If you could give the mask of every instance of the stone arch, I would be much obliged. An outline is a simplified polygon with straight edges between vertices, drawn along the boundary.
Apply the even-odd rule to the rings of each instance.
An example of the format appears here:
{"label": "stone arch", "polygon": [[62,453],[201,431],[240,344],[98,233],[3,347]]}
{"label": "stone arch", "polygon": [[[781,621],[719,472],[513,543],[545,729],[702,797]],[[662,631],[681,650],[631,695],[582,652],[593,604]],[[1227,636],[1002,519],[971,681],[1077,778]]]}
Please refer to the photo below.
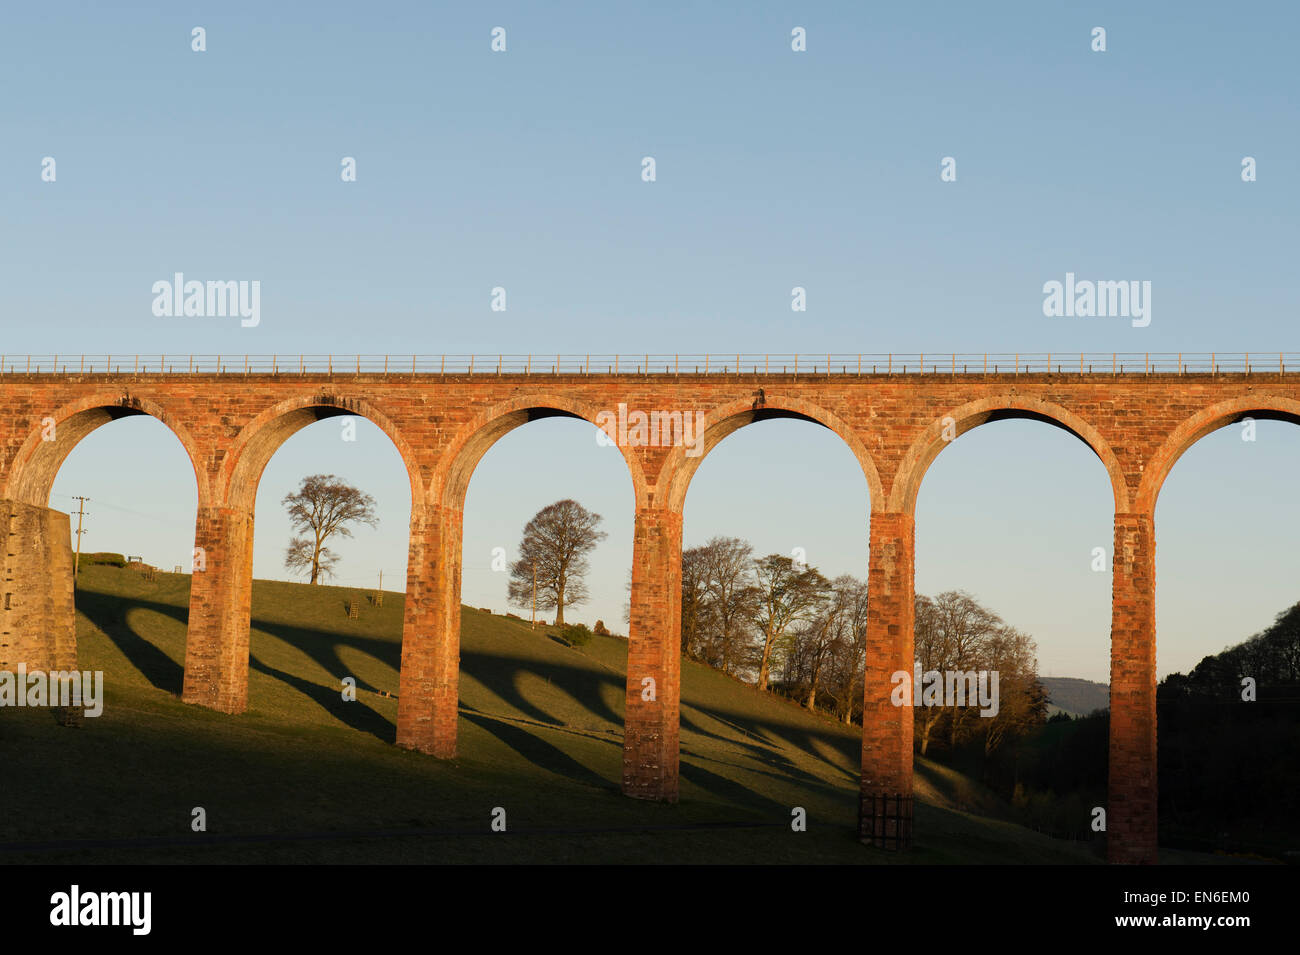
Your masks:
{"label": "stone arch", "polygon": [[[430,489],[430,503],[439,504],[457,512],[462,510],[471,477],[479,462],[489,449],[504,435],[530,421],[550,417],[568,417],[587,421],[597,428],[596,417],[601,409],[585,402],[553,394],[520,395],[492,406],[482,412],[459,430],[444,452],[441,465]],[[645,476],[640,464],[627,448],[619,447],[626,463],[633,486],[637,508],[645,507],[648,499]]]}
{"label": "stone arch", "polygon": [[683,510],[686,494],[693,476],[712,449],[730,434],[756,421],[784,418],[807,421],[824,426],[839,436],[853,453],[863,471],[869,488],[870,506],[872,512],[883,509],[885,498],[878,470],[865,444],[855,430],[835,414],[804,399],[789,396],[765,394],[763,407],[755,408],[752,399],[740,399],[707,412],[702,454],[688,458],[684,446],[675,447],[667,457],[656,482],[656,494],[662,505],[679,514]]}
{"label": "stone arch", "polygon": [[263,411],[245,425],[236,438],[221,473],[217,490],[229,504],[252,512],[260,479],[272,456],[292,435],[318,420],[351,414],[366,418],[386,434],[397,450],[408,472],[413,507],[424,499],[424,484],[413,448],[389,418],[368,401],[351,395],[324,392],[286,399]]}
{"label": "stone arch", "polygon": [[199,465],[200,458],[194,438],[172,413],[151,398],[119,392],[96,394],[58,408],[48,416],[54,420],[54,440],[44,440],[41,418],[18,450],[1,497],[46,509],[55,478],[66,458],[83,438],[106,423],[123,417],[147,415],[159,420],[180,442],[194,471],[200,507],[209,498],[210,490],[206,472]]}
{"label": "stone arch", "polygon": [[987,422],[1019,418],[1040,421],[1060,428],[1076,436],[1095,453],[1105,467],[1111,482],[1116,513],[1126,513],[1129,506],[1129,490],[1117,457],[1107,442],[1094,427],[1074,413],[1055,403],[1024,395],[1003,395],[976,400],[960,406],[935,419],[913,443],[904,456],[891,489],[889,511],[913,514],[920,485],[929,466],[948,443],[943,437],[945,418],[952,418],[956,437]]}
{"label": "stone arch", "polygon": [[1300,400],[1274,395],[1248,395],[1213,404],[1199,411],[1175,428],[1152,458],[1144,463],[1142,478],[1136,500],[1136,509],[1141,513],[1153,513],[1159,493],[1177,460],[1195,443],[1213,431],[1248,417],[1264,420],[1281,420],[1300,425]]}

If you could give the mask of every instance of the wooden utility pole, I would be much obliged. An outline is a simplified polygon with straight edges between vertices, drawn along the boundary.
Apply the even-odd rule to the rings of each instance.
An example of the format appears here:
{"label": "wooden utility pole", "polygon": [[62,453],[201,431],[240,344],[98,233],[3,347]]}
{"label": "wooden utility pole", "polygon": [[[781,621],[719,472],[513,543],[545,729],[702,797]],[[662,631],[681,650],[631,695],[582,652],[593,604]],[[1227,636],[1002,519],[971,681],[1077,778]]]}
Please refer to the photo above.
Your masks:
{"label": "wooden utility pole", "polygon": [[536,589],[536,572],[535,561],[532,565],[533,584],[532,603],[532,620],[531,627],[535,630],[536,622],[536,608],[537,604]]}
{"label": "wooden utility pole", "polygon": [[76,533],[77,540],[76,553],[76,557],[74,565],[74,581],[79,574],[79,559],[81,547],[81,537],[84,532],[82,526],[84,514],[84,504],[90,498],[82,496],[72,496],[80,502],[78,513],[78,527]]}

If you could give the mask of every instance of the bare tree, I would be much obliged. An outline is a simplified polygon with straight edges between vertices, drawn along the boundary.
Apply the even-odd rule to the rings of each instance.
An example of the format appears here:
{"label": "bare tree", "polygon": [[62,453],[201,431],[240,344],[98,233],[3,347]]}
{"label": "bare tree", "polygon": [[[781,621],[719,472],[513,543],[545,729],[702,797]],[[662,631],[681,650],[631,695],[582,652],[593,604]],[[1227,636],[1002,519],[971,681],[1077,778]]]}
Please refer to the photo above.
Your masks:
{"label": "bare tree", "polygon": [[555,626],[564,626],[564,609],[581,603],[589,597],[584,578],[589,569],[587,556],[607,534],[597,529],[601,516],[589,511],[573,500],[565,499],[543,508],[526,525],[520,547],[520,558],[511,564],[507,598],[516,606],[526,608],[532,605],[535,579],[537,607],[556,611]]}
{"label": "bare tree", "polygon": [[705,547],[696,547],[684,551],[682,556],[681,649],[683,655],[691,659],[701,659],[701,640],[708,615]]}
{"label": "bare tree", "polygon": [[[989,641],[1006,627],[1002,620],[963,591],[948,591],[932,599],[921,595],[916,597],[914,639],[916,656],[921,665],[922,675],[932,672],[968,671],[978,669],[985,657]],[[941,720],[947,719],[948,742],[955,745],[963,725],[971,716],[974,708],[958,706],[956,701],[939,701],[939,705],[925,705],[922,685],[912,689],[918,697],[915,711],[921,755],[926,754],[935,729]]]}
{"label": "bare tree", "polygon": [[310,584],[317,584],[321,575],[331,575],[339,557],[324,544],[333,536],[352,537],[348,523],[362,523],[377,527],[378,519],[374,511],[375,502],[371,496],[345,483],[335,475],[318,475],[304,478],[298,490],[286,495],[283,500],[296,535],[288,546],[285,563],[286,568],[310,574]]}
{"label": "bare tree", "polygon": [[703,582],[703,609],[699,628],[706,636],[701,638],[704,661],[730,675],[742,668],[745,645],[757,607],[757,594],[752,575],[752,546],[739,538],[713,537],[701,548],[699,576]]}
{"label": "bare tree", "polygon": [[761,641],[758,680],[759,690],[767,690],[774,651],[790,629],[815,611],[830,588],[830,584],[819,571],[813,568],[796,565],[791,557],[778,554],[772,554],[754,562],[759,596],[759,609],[756,619]]}
{"label": "bare tree", "polygon": [[[923,676],[928,672],[945,669],[952,653],[947,643],[948,633],[941,627],[938,612],[932,599],[918,593],[915,597],[914,626],[914,652]],[[944,713],[942,707],[926,707],[920,705],[921,684],[911,688],[914,695],[915,737],[919,743],[921,756],[927,753],[932,732]]]}
{"label": "bare tree", "polygon": [[996,716],[980,720],[984,730],[984,753],[989,756],[1008,736],[1020,735],[1045,721],[1047,707],[1047,695],[1037,675],[1036,644],[1028,635],[1008,626],[993,636],[986,649],[985,667],[999,673],[999,707]]}
{"label": "bare tree", "polygon": [[[827,613],[819,614],[813,625],[802,628],[797,638],[799,649],[799,682],[814,702],[823,696],[833,702],[828,708],[846,723],[851,723],[855,714],[862,707],[862,684],[865,662],[867,583],[846,574],[833,580],[834,597],[827,608],[835,613],[833,618]],[[825,637],[819,636],[815,624],[828,624]]]}
{"label": "bare tree", "polygon": [[[981,669],[987,661],[990,642],[1007,627],[997,614],[981,605],[970,595],[961,591],[940,593],[935,602],[941,625],[947,635],[947,643],[951,653],[950,662],[944,669],[963,672]],[[976,707],[962,706],[954,698],[947,708],[949,720],[949,746],[956,746],[965,722],[976,718]]]}
{"label": "bare tree", "polygon": [[[1036,674],[1036,647],[1033,639],[1009,626],[998,616],[961,591],[949,591],[932,599],[920,595],[916,598],[915,651],[924,674],[933,671],[997,671],[999,678],[997,716],[980,717],[980,707],[967,700],[964,706],[954,699],[938,701],[937,705],[917,705],[915,712],[918,739],[923,756],[935,738],[935,729],[943,720],[949,746],[983,733],[985,754],[991,753],[1009,735],[1020,733],[1043,720],[1046,698]],[[922,687],[914,687],[914,693],[923,694]]]}
{"label": "bare tree", "polygon": [[[854,673],[858,647],[855,613],[859,608],[865,609],[865,584],[849,575],[843,575],[835,579],[817,611],[797,633],[795,639],[795,655],[798,661],[797,676],[799,683],[806,688],[805,705],[813,710],[824,679],[830,676],[832,684],[838,663],[846,672],[849,693],[858,681]],[[845,667],[841,660],[851,665]]]}
{"label": "bare tree", "polygon": [[849,590],[849,606],[837,651],[833,659],[834,667],[834,680],[831,685],[836,688],[836,697],[842,711],[845,723],[851,723],[855,708],[861,708],[866,655],[866,638],[868,614],[868,586],[866,581],[851,578],[853,582]]}

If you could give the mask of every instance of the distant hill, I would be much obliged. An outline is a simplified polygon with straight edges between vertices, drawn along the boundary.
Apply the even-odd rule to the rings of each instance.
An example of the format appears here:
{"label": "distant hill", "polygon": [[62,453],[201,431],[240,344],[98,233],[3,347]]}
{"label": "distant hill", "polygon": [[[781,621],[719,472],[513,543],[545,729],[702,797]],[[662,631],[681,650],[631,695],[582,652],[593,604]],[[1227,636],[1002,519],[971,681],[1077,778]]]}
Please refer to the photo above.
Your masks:
{"label": "distant hill", "polygon": [[1040,677],[1040,681],[1047,691],[1049,704],[1049,713],[1063,711],[1072,716],[1086,715],[1098,709],[1106,709],[1109,705],[1109,686],[1105,684],[1074,678],[1054,678]]}

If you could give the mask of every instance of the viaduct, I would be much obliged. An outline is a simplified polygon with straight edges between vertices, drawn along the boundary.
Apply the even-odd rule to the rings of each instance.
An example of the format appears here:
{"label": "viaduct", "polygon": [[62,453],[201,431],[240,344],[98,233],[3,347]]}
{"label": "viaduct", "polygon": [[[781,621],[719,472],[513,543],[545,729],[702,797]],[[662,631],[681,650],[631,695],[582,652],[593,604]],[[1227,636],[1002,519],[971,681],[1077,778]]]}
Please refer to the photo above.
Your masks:
{"label": "viaduct", "polygon": [[[7,521],[4,606],[0,613],[0,669],[71,669],[76,659],[69,518],[47,505],[58,467],[83,436],[122,415],[153,415],[177,436],[193,464],[198,493],[195,545],[206,557],[191,579],[183,701],[234,714],[247,708],[253,510],[259,478],[273,453],[292,433],[321,418],[347,414],[367,417],[390,437],[409,473],[412,504],[396,743],[441,758],[456,754],[463,503],[476,464],[497,439],[533,419],[561,415],[590,421],[624,403],[630,411],[704,413],[703,455],[688,455],[684,446],[621,446],[636,497],[622,790],[628,796],[673,802],[678,796],[680,598],[683,508],[689,484],[704,455],[735,430],[766,418],[796,418],[829,427],[854,452],[870,499],[867,652],[865,665],[860,827],[862,841],[891,849],[910,845],[914,715],[890,704],[891,673],[913,667],[914,507],[925,471],[952,438],[995,419],[1024,418],[1065,429],[1087,445],[1103,463],[1114,499],[1108,808],[1108,852],[1112,862],[1153,863],[1157,854],[1155,579],[1154,506],[1171,466],[1200,437],[1244,417],[1300,422],[1300,355],[1241,355],[947,356],[648,356],[376,358],[0,358],[0,517]],[[657,698],[642,700],[642,679],[655,678]]]}

